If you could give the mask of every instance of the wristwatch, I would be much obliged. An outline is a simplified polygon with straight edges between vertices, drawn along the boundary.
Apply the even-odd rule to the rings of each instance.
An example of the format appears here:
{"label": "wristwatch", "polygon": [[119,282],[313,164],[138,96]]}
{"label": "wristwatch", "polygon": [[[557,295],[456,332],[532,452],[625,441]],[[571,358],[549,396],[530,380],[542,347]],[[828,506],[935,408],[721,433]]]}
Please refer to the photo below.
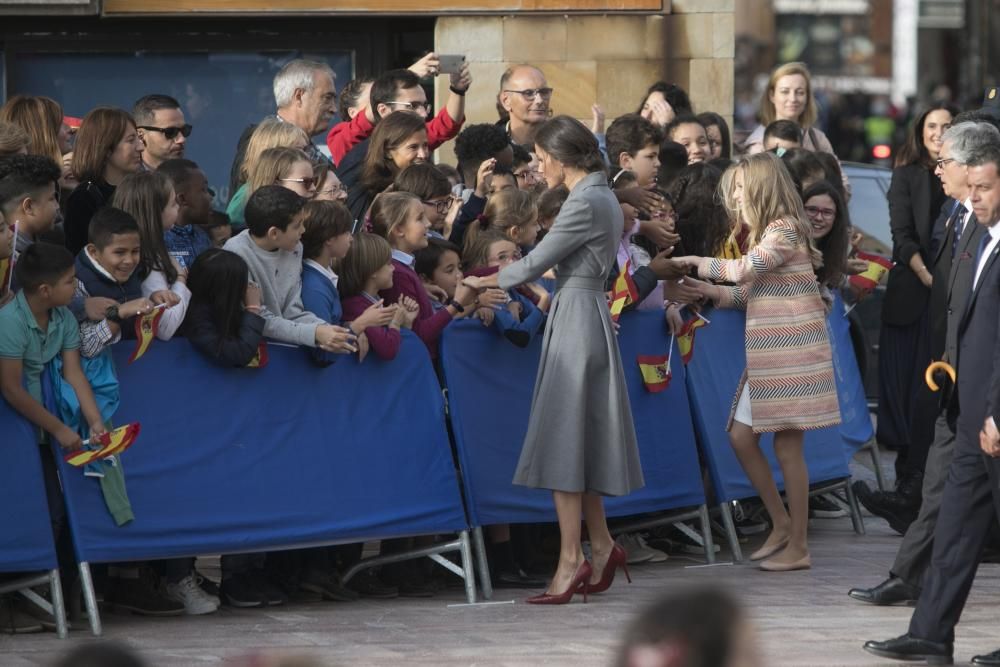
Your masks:
{"label": "wristwatch", "polygon": [[454,307],[459,313],[465,313],[465,308],[459,303],[455,299],[450,299],[447,305]]}
{"label": "wristwatch", "polygon": [[105,312],[105,318],[109,321],[118,324],[122,323],[122,319],[119,314],[119,306],[116,304],[108,307]]}

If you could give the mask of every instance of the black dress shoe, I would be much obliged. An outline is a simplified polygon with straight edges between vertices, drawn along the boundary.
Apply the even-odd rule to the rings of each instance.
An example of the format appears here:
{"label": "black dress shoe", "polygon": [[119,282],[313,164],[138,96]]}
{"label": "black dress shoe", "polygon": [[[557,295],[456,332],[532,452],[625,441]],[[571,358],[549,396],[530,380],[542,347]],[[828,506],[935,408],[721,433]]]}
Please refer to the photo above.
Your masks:
{"label": "black dress shoe", "polygon": [[544,587],[549,583],[546,579],[531,577],[520,571],[498,571],[491,576],[491,581],[494,588],[526,588],[531,589]]}
{"label": "black dress shoe", "polygon": [[875,516],[885,519],[893,530],[904,535],[909,526],[917,517],[920,505],[919,495],[915,500],[911,495],[905,495],[897,491],[890,492],[874,491],[870,489],[864,481],[857,481],[852,486],[853,491],[861,504]]}
{"label": "black dress shoe", "polygon": [[913,662],[923,662],[930,665],[953,665],[953,643],[941,643],[912,637],[908,634],[886,641],[868,641],[863,645],[864,651],[877,656],[892,659]]}
{"label": "black dress shoe", "polygon": [[971,661],[972,665],[995,666],[1000,666],[1000,649],[988,654],[974,656]]}
{"label": "black dress shoe", "polygon": [[869,604],[881,606],[900,604],[914,604],[918,598],[920,591],[915,587],[908,584],[898,577],[891,577],[872,589],[852,588],[848,594],[852,598]]}

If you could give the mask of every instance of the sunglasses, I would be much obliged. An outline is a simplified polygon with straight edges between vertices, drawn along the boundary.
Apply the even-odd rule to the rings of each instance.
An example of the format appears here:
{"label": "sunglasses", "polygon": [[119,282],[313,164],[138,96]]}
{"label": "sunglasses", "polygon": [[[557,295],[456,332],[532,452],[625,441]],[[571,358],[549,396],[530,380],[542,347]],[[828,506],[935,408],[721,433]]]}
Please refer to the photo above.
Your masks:
{"label": "sunglasses", "polygon": [[180,127],[169,127],[163,128],[151,126],[139,126],[139,129],[150,131],[154,131],[162,133],[167,140],[175,140],[178,134],[180,134],[185,138],[189,137],[193,130],[193,126],[189,124],[186,124]]}
{"label": "sunglasses", "polygon": [[315,188],[316,182],[316,177],[304,177],[302,178],[282,178],[276,179],[280,182],[293,182],[302,184],[307,190]]}

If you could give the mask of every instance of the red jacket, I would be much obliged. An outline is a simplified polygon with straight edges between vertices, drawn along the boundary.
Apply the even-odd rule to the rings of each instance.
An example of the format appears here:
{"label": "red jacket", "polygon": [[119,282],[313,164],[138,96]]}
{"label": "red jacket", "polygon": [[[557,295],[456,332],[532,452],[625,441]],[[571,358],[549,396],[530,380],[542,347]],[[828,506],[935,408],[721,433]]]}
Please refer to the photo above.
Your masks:
{"label": "red jacket", "polygon": [[[369,122],[365,113],[360,111],[351,121],[343,121],[333,126],[328,133],[327,142],[334,164],[339,166],[341,160],[352,148],[370,136],[374,129],[374,125]],[[437,115],[426,123],[429,146],[430,150],[434,150],[447,141],[457,136],[464,121],[457,122],[450,117],[446,108],[442,108]]]}

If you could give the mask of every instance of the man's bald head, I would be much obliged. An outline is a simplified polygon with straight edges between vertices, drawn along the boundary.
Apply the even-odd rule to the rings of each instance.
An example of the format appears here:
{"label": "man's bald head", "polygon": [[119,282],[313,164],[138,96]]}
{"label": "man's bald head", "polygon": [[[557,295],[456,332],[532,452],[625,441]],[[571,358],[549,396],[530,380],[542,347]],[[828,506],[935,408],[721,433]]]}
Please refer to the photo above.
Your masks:
{"label": "man's bald head", "polygon": [[549,87],[543,72],[535,66],[520,64],[507,69],[501,78],[498,99],[500,105],[509,115],[512,121],[522,125],[539,125],[550,117],[549,105],[553,91]]}

